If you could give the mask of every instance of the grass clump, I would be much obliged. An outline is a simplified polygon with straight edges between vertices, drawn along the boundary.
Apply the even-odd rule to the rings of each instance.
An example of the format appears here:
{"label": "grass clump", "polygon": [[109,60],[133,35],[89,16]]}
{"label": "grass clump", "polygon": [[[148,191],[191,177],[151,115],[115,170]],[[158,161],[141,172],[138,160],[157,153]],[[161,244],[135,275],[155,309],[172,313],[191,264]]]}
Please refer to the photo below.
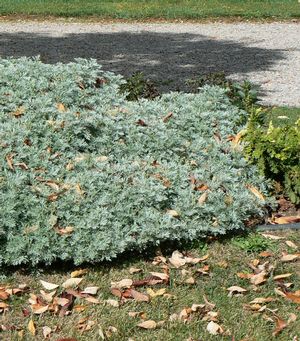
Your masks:
{"label": "grass clump", "polygon": [[1,162],[0,185],[1,189],[0,202],[0,242],[2,250],[0,264],[14,265],[21,264],[51,263],[57,260],[71,260],[78,264],[87,261],[92,262],[115,257],[124,251],[144,249],[147,245],[157,245],[164,241],[193,240],[210,234],[219,235],[242,228],[251,217],[263,215],[265,202],[252,188],[266,194],[265,180],[258,175],[256,167],[248,165],[238,148],[233,147],[227,137],[236,134],[242,127],[240,123],[247,113],[232,105],[222,89],[215,87],[204,87],[199,94],[172,93],[151,101],[145,99],[137,102],[128,102],[118,89],[123,82],[120,76],[103,72],[95,61],[79,60],[73,63],[50,65],[44,64],[37,60],[23,59],[0,60],[1,85],[0,96],[0,158]]}

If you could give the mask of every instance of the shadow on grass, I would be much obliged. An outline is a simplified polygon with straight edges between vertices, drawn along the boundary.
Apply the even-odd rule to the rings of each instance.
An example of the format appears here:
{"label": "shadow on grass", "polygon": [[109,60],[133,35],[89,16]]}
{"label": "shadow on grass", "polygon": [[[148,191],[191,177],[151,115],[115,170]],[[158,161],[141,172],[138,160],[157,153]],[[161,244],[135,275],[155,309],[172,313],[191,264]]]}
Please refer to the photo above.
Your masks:
{"label": "shadow on grass", "polygon": [[173,90],[182,89],[182,85],[186,79],[213,72],[224,71],[227,77],[233,74],[243,75],[250,72],[270,69],[275,62],[284,58],[284,51],[277,49],[272,50],[250,46],[244,43],[228,40],[223,40],[202,35],[187,33],[157,33],[146,31],[139,32],[93,33],[60,33],[53,36],[46,32],[42,33],[29,32],[0,33],[0,57],[15,57],[40,55],[42,60],[46,63],[66,62],[73,61],[76,57],[87,58],[95,58],[102,65],[104,70],[111,71],[122,74],[126,77],[137,71],[141,71],[148,77],[156,81],[160,81],[176,80],[162,87]]}
{"label": "shadow on grass", "polygon": [[91,263],[83,263],[79,265],[75,265],[72,261],[58,261],[48,265],[40,263],[34,266],[27,265],[0,267],[0,275],[9,277],[17,272],[22,275],[38,275],[42,273],[45,275],[59,274],[64,275],[69,272],[73,271],[78,268],[85,269],[91,269],[94,271],[99,271],[103,274],[108,274],[112,270],[123,270],[138,262],[152,262],[155,256],[159,255],[170,256],[174,250],[179,250],[184,253],[188,253],[194,251],[205,254],[208,250],[209,245],[214,242],[218,242],[224,244],[231,243],[233,239],[238,238],[246,239],[254,233],[255,235],[255,229],[250,229],[248,230],[240,230],[216,237],[212,236],[193,241],[166,241],[157,246],[149,245],[139,252],[140,251],[131,251],[125,252],[110,261],[106,261]]}

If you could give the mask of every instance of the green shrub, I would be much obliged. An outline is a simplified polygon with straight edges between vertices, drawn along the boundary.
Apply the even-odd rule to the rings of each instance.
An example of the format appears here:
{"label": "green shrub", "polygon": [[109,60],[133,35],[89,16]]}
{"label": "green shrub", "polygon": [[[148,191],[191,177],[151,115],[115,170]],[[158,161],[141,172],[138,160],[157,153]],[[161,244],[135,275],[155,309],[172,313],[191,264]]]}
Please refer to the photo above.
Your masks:
{"label": "green shrub", "polygon": [[126,96],[126,99],[130,101],[136,101],[141,98],[144,98],[153,99],[160,96],[159,92],[153,82],[146,78],[142,72],[137,72],[128,78],[127,78],[125,83],[121,85],[120,89],[122,94],[123,92]]}
{"label": "green shrub", "polygon": [[248,81],[239,82],[235,82],[227,78],[224,72],[218,72],[216,73],[211,73],[187,80],[186,84],[191,92],[196,93],[204,86],[209,85],[218,86],[225,89],[227,95],[230,99],[231,103],[248,112],[250,112],[253,106],[255,106],[259,100],[258,96],[258,92],[259,88],[258,86]]}
{"label": "green shrub", "polygon": [[236,134],[241,128],[239,123],[246,113],[231,105],[223,90],[216,87],[204,87],[199,94],[170,93],[152,101],[128,102],[118,90],[123,81],[120,76],[103,72],[96,62],[79,59],[75,63],[47,65],[37,60],[24,59],[0,59],[0,207],[0,264],[14,265],[23,263],[35,264],[42,262],[49,264],[57,260],[72,260],[77,264],[87,261],[91,262],[112,258],[125,251],[138,250],[170,240],[192,240],[209,235],[217,235],[243,228],[245,222],[254,216],[264,215],[264,202],[247,189],[251,185],[266,194],[264,179],[258,175],[256,167],[247,165],[239,150],[232,147],[226,137]]}
{"label": "green shrub", "polygon": [[277,184],[275,188],[281,187],[284,194],[289,197],[292,202],[296,204],[300,204],[300,119],[293,125],[288,125],[280,127],[276,127],[270,122],[269,127],[265,128],[261,121],[257,120],[257,117],[252,116],[249,121],[247,133],[244,139],[246,143],[244,150],[245,155],[248,160],[259,167],[261,174],[268,178],[273,180]]}

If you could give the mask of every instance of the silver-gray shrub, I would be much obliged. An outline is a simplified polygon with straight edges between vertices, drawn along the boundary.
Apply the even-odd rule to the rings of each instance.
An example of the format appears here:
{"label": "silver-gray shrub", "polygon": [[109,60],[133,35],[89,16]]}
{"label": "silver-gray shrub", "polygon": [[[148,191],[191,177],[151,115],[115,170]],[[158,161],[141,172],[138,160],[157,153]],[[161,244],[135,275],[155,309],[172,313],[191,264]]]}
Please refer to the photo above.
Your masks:
{"label": "silver-gray shrub", "polygon": [[[101,70],[96,61],[79,59],[75,63],[47,65],[36,59],[0,59],[0,241],[0,265],[51,263],[57,260],[72,260],[77,264],[87,261],[92,262],[113,258],[125,251],[138,250],[170,240],[194,240],[210,234],[217,235],[244,228],[244,224],[252,217],[262,215],[264,211],[264,203],[251,193],[244,185],[251,184],[265,194],[265,186],[255,167],[248,165],[239,151],[233,148],[226,138],[237,133],[246,114],[230,104],[223,91],[216,87],[206,87],[198,94],[172,93],[152,101],[127,102],[119,92],[119,86],[123,81],[121,77]],[[200,206],[198,200],[202,192],[194,189],[191,179],[195,179],[209,187],[206,201]],[[174,218],[167,210],[175,210],[179,216]],[[164,122],[163,118],[170,113],[172,117]],[[71,232],[63,234],[64,229]]]}

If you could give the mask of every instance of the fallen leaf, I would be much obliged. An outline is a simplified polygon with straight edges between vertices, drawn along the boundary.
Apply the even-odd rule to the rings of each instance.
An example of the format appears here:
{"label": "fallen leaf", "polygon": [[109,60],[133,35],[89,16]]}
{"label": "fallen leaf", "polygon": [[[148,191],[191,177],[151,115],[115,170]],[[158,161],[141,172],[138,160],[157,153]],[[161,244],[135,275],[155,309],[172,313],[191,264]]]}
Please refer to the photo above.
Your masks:
{"label": "fallen leaf", "polygon": [[289,316],[289,320],[288,318],[287,325],[288,325],[296,321],[297,319],[297,315],[293,313],[290,313]]}
{"label": "fallen leaf", "polygon": [[87,274],[88,272],[88,270],[86,269],[78,269],[80,270],[76,270],[72,272],[71,273],[71,278],[72,278],[76,277],[74,278]]}
{"label": "fallen leaf", "polygon": [[11,170],[14,170],[13,160],[14,154],[8,154],[6,157],[6,159],[8,166]]}
{"label": "fallen leaf", "polygon": [[237,275],[236,273],[237,277],[244,279],[251,279],[254,275],[255,274],[243,273],[237,273]]}
{"label": "fallen leaf", "polygon": [[153,298],[159,296],[163,296],[166,292],[166,288],[162,288],[156,291],[156,292],[152,289],[151,288],[147,288],[147,292],[150,297]]}
{"label": "fallen leaf", "polygon": [[296,223],[300,222],[300,216],[286,216],[284,217],[280,217],[274,218],[274,223],[279,224],[285,224]]}
{"label": "fallen leaf", "polygon": [[44,301],[48,302],[46,303],[51,303],[55,294],[56,294],[56,290],[53,291],[49,293],[44,292],[46,291],[40,290],[40,292]]}
{"label": "fallen leaf", "polygon": [[265,201],[265,197],[264,196],[258,189],[251,185],[250,184],[246,184],[246,188],[250,190],[256,197],[263,201]]}
{"label": "fallen leaf", "polygon": [[216,304],[209,302],[206,296],[207,295],[203,295],[203,298],[205,303],[208,307],[210,310],[214,309],[216,305]]}
{"label": "fallen leaf", "polygon": [[118,332],[117,328],[116,328],[113,326],[109,326],[107,330],[105,332],[107,338],[113,337],[112,336],[113,334]]}
{"label": "fallen leaf", "polygon": [[86,287],[82,292],[81,290],[81,294],[85,294],[96,295],[98,290],[99,290],[99,287],[93,286],[95,287]]}
{"label": "fallen leaf", "polygon": [[34,314],[38,314],[38,315],[42,314],[47,311],[49,307],[48,305],[44,306],[39,304],[34,304],[36,305],[32,305],[31,307]]}
{"label": "fallen leaf", "polygon": [[142,319],[145,319],[146,315],[143,311],[138,312],[134,311],[132,311],[128,312],[128,314],[129,316],[134,318],[139,317]]}
{"label": "fallen leaf", "polygon": [[193,285],[197,282],[196,281],[193,277],[189,277],[189,278],[185,280],[186,285],[187,284]]}
{"label": "fallen leaf", "polygon": [[66,110],[66,109],[63,103],[57,103],[56,107],[58,111],[63,112],[67,111]]}
{"label": "fallen leaf", "polygon": [[285,292],[285,297],[289,300],[290,300],[295,303],[300,304],[300,296],[298,296],[291,292],[287,292],[286,294]]}
{"label": "fallen leaf", "polygon": [[279,280],[283,279],[288,278],[293,275],[291,274],[293,273],[286,273],[288,274],[283,274],[274,276],[273,279],[275,280]]}
{"label": "fallen leaf", "polygon": [[23,115],[25,111],[25,108],[21,106],[22,107],[18,107],[15,112],[12,113],[13,116],[17,118]]}
{"label": "fallen leaf", "polygon": [[286,294],[284,292],[277,288],[275,288],[274,291],[276,294],[280,296],[285,298],[286,296]]}
{"label": "fallen leaf", "polygon": [[198,200],[198,204],[201,206],[205,203],[208,197],[208,193],[207,191],[205,192],[200,196]]}
{"label": "fallen leaf", "polygon": [[209,322],[206,329],[207,329],[207,330],[211,335],[215,335],[222,334],[224,331],[221,326],[213,321],[212,321],[210,322]]}
{"label": "fallen leaf", "polygon": [[139,327],[145,329],[155,329],[157,327],[157,323],[155,321],[151,320],[147,320],[147,321],[142,322],[137,325]]}
{"label": "fallen leaf", "polygon": [[168,281],[169,279],[169,275],[168,275],[164,273],[154,272],[150,272],[151,275],[160,279],[164,281]]}
{"label": "fallen leaf", "polygon": [[35,325],[33,320],[31,319],[29,322],[27,327],[30,333],[34,336],[36,335],[36,330]]}
{"label": "fallen leaf", "polygon": [[264,251],[260,253],[259,256],[261,257],[265,257],[265,258],[273,256],[274,255],[270,252],[268,251]]}
{"label": "fallen leaf", "polygon": [[91,296],[87,296],[89,297],[85,297],[85,300],[88,302],[95,304],[99,304],[100,303],[99,299],[95,298]]}
{"label": "fallen leaf", "polygon": [[266,282],[266,278],[265,276],[267,275],[266,272],[263,271],[258,274],[254,275],[250,278],[250,282],[255,285],[259,285]]}
{"label": "fallen leaf", "polygon": [[111,287],[114,288],[122,289],[123,288],[129,288],[133,285],[133,281],[130,279],[123,279],[123,280],[116,282],[111,282]]}
{"label": "fallen leaf", "polygon": [[173,252],[171,258],[169,258],[169,262],[176,268],[178,268],[186,264],[185,257],[177,250]]}
{"label": "fallen leaf", "polygon": [[62,286],[62,287],[66,289],[69,288],[76,287],[81,283],[83,279],[82,278],[78,278],[72,277],[74,278],[70,278],[63,283]]}
{"label": "fallen leaf", "polygon": [[74,230],[74,227],[72,226],[65,226],[67,227],[60,228],[56,228],[55,230],[58,234],[63,235],[67,235],[71,234]]}
{"label": "fallen leaf", "polygon": [[287,255],[283,255],[280,260],[283,262],[290,262],[296,260],[298,257],[299,259],[299,256],[300,254],[285,254]]}
{"label": "fallen leaf", "polygon": [[142,272],[142,269],[138,268],[131,267],[129,270],[129,273],[132,274],[138,273]]}
{"label": "fallen leaf", "polygon": [[285,242],[288,247],[289,245],[289,247],[294,249],[298,249],[298,246],[293,242],[288,240],[288,241]]}
{"label": "fallen leaf", "polygon": [[41,280],[40,281],[40,282],[44,288],[50,291],[55,289],[59,287],[59,285],[51,283]]}
{"label": "fallen leaf", "polygon": [[42,327],[42,332],[45,339],[49,337],[52,331],[53,330],[49,327],[47,326],[43,326],[45,327]]}
{"label": "fallen leaf", "polygon": [[232,296],[237,293],[240,294],[247,292],[247,290],[241,287],[237,286],[232,286],[228,288],[227,287],[227,291],[229,291],[229,295],[227,296]]}
{"label": "fallen leaf", "polygon": [[287,323],[283,320],[280,318],[276,316],[274,316],[276,327],[273,333],[272,334],[273,336],[277,336],[283,329],[287,327]]}
{"label": "fallen leaf", "polygon": [[113,307],[117,308],[121,305],[120,304],[117,300],[109,299],[104,301],[106,302],[104,303],[106,303],[112,306]]}
{"label": "fallen leaf", "polygon": [[142,302],[149,302],[150,300],[150,299],[149,295],[141,293],[133,289],[131,289],[131,294],[134,300]]}
{"label": "fallen leaf", "polygon": [[261,233],[262,236],[268,239],[275,240],[280,240],[285,238],[283,237],[282,237],[270,234],[265,233]]}
{"label": "fallen leaf", "polygon": [[169,119],[174,115],[172,114],[174,113],[170,112],[163,118],[163,122],[165,123],[169,121]]}
{"label": "fallen leaf", "polygon": [[175,210],[167,210],[167,214],[168,214],[173,217],[176,218],[177,218],[181,215]]}
{"label": "fallen leaf", "polygon": [[259,304],[268,303],[274,301],[274,299],[270,297],[265,298],[261,297],[257,297],[259,298],[256,298],[249,303],[252,304]]}

